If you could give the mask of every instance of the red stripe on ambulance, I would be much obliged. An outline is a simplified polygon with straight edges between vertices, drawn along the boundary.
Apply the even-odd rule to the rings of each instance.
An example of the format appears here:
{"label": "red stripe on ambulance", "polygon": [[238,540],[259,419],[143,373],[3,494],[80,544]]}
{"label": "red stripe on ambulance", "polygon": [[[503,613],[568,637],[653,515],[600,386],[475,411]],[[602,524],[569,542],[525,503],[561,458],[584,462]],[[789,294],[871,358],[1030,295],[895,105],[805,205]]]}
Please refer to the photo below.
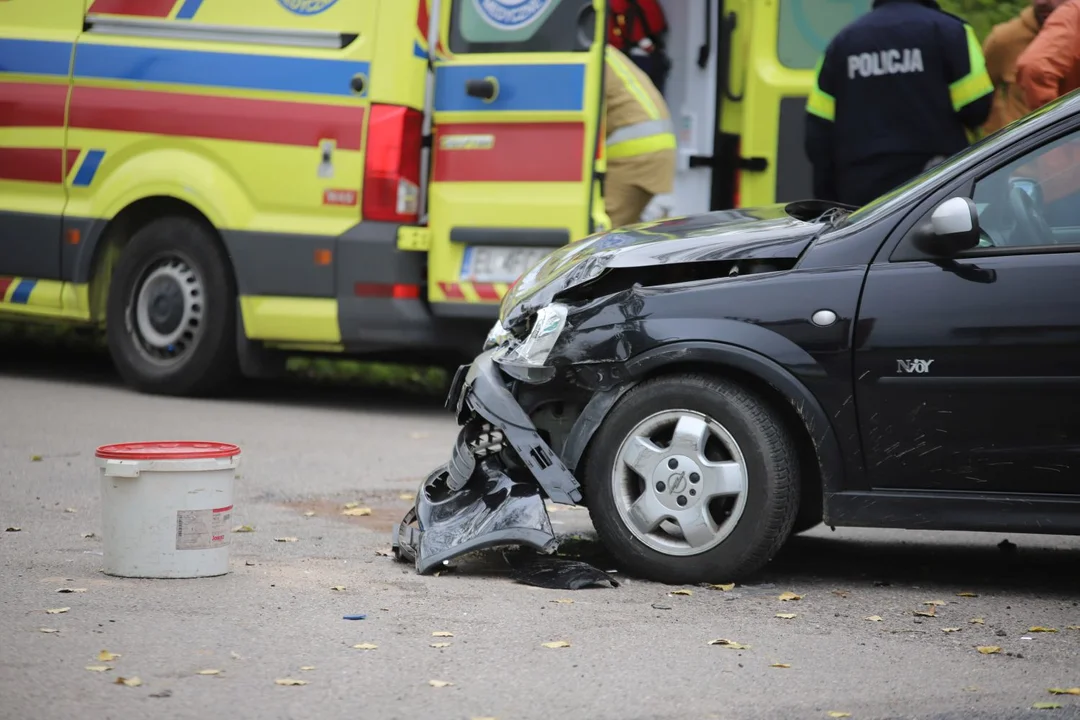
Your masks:
{"label": "red stripe on ambulance", "polygon": [[64,150],[59,148],[13,148],[5,147],[0,149],[0,180],[7,180],[61,184],[64,179]]}
{"label": "red stripe on ambulance", "polygon": [[[438,126],[434,142],[435,152],[433,178],[435,182],[581,182],[583,172],[584,124],[575,122],[567,123],[443,123]],[[491,138],[486,146],[455,148],[452,143],[444,150],[442,141],[448,136],[482,137]]]}
{"label": "red stripe on ambulance", "polygon": [[480,300],[489,301],[499,300],[500,296],[497,289],[493,284],[476,282],[473,284],[473,288]]}
{"label": "red stripe on ambulance", "polygon": [[75,87],[72,93],[69,123],[71,127],[214,139],[315,147],[323,139],[334,139],[338,150],[360,150],[364,108],[322,104],[94,87]]}
{"label": "red stripe on ambulance", "polygon": [[88,14],[96,13],[161,18],[167,18],[178,0],[94,0],[89,9]]}
{"label": "red stripe on ambulance", "polygon": [[68,89],[66,84],[52,84],[0,82],[0,127],[63,127],[65,107]]}
{"label": "red stripe on ambulance", "polygon": [[0,277],[0,302],[3,302],[7,291],[10,286],[14,281],[14,278],[8,277]]}

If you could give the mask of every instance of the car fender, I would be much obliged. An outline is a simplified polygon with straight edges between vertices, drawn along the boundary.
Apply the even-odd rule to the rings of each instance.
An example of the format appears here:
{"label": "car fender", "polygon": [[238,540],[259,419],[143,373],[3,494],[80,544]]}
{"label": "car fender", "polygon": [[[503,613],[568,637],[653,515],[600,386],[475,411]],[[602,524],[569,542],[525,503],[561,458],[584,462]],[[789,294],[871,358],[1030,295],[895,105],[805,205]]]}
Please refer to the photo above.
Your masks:
{"label": "car fender", "polygon": [[[843,485],[843,471],[842,456],[832,423],[821,404],[805,384],[782,365],[760,353],[734,344],[712,341],[681,341],[656,346],[629,359],[625,364],[627,379],[622,383],[595,393],[574,424],[564,447],[563,460],[572,471],[576,469],[593,435],[617,401],[644,378],[667,366],[691,363],[733,368],[754,376],[772,386],[790,402],[800,417],[813,442],[818,459],[824,494],[839,491]],[[792,344],[812,362],[813,358]]]}

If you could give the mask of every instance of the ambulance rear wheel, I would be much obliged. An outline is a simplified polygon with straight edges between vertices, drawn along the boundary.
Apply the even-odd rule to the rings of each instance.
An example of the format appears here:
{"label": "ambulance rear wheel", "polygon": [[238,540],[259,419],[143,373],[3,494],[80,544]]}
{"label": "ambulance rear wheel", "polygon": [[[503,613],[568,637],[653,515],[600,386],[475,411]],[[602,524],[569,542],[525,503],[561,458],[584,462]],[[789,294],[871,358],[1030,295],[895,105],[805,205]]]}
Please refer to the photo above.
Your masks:
{"label": "ambulance rear wheel", "polygon": [[134,233],[113,270],[107,302],[107,338],[112,359],[124,381],[142,392],[173,395],[206,395],[220,392],[237,374],[235,291],[229,261],[207,225],[189,217],[175,216],[156,219]]}

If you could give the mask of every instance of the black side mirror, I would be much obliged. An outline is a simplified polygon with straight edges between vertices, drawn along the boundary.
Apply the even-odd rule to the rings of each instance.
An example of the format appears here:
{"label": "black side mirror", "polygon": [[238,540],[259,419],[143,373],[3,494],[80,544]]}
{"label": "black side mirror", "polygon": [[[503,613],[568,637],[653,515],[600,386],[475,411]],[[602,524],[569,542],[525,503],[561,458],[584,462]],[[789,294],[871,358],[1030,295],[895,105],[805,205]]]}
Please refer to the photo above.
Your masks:
{"label": "black side mirror", "polygon": [[980,239],[979,219],[975,203],[968,197],[953,197],[939,205],[933,212],[929,224],[918,231],[915,236],[914,243],[920,250],[929,254],[942,257],[949,257],[978,246]]}

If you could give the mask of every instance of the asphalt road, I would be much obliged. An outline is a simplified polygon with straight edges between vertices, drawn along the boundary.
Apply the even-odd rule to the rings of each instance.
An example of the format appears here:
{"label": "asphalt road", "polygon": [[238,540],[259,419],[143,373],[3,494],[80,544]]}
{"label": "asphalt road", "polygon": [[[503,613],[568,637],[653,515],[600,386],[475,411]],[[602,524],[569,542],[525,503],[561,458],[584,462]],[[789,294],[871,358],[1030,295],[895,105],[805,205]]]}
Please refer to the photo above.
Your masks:
{"label": "asphalt road", "polygon": [[[402,516],[421,476],[445,457],[455,430],[436,400],[424,401],[351,388],[255,387],[226,402],[140,396],[120,386],[104,360],[33,355],[6,345],[0,353],[0,527],[22,530],[0,533],[0,719],[118,718],[583,718],[828,718],[830,710],[861,718],[1080,718],[1080,696],[1052,696],[1047,689],[1080,687],[1079,540],[1059,537],[1013,536],[1014,553],[997,549],[1004,536],[818,529],[796,538],[760,578],[729,591],[669,587],[624,577],[621,587],[557,592],[514,583],[497,555],[437,577],[423,577],[377,552],[389,547],[388,528]],[[233,523],[254,525],[255,533],[232,534],[231,574],[198,580],[130,580],[102,574],[99,483],[93,457],[96,446],[117,441],[183,438],[238,442],[244,451]],[[560,533],[589,532],[586,512],[553,513]],[[369,517],[344,517],[339,511],[350,500],[373,508]],[[750,646],[741,650],[707,644],[718,637]],[[115,684],[118,676],[142,679],[138,688]],[[914,616],[940,599],[935,618]],[[1032,710],[1037,702],[1060,702],[1060,710]],[[305,680],[304,686],[276,686],[284,677]],[[980,655],[975,646],[1001,646],[998,654]],[[571,647],[550,650],[541,644],[561,639]],[[86,588],[81,594],[56,594],[63,587]],[[121,656],[100,662],[102,649]],[[803,599],[780,602],[786,590]],[[1028,633],[1036,625],[1058,632]],[[366,621],[342,620],[366,612]]]}

